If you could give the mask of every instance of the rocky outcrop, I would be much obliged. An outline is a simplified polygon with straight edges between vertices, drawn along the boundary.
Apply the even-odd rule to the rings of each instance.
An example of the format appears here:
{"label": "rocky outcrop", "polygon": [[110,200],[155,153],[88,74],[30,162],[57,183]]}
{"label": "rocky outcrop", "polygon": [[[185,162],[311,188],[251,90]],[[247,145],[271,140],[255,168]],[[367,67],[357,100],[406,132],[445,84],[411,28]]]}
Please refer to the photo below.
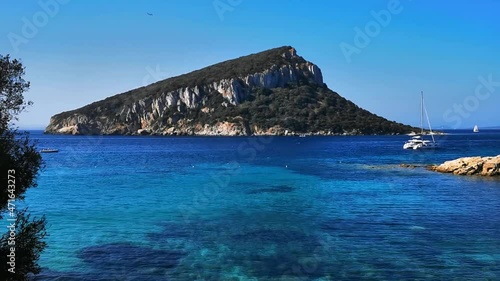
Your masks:
{"label": "rocky outcrop", "polygon": [[397,134],[404,133],[414,128],[390,121],[362,109],[329,89],[323,82],[322,72],[319,67],[299,56],[293,47],[285,46],[216,64],[190,73],[166,79],[153,84],[110,97],[75,110],[61,113],[53,116],[44,132],[53,134],[156,135],[224,135],[228,136],[249,135],[342,135],[375,134]]}
{"label": "rocky outcrop", "polygon": [[[260,88],[268,89],[285,87],[290,83],[295,83],[304,78],[319,85],[323,85],[323,77],[319,67],[297,56],[295,49],[291,48],[283,52],[282,56],[292,62],[298,60],[295,64],[273,65],[264,71],[237,77],[223,79],[206,84],[179,88],[172,91],[162,92],[153,97],[146,97],[112,109],[117,113],[113,116],[109,116],[107,107],[99,106],[92,110],[92,118],[88,114],[76,113],[53,116],[45,131],[46,133],[67,134],[146,134],[169,135],[249,135],[253,133],[248,127],[240,122],[220,122],[212,125],[188,122],[189,120],[179,123],[181,114],[175,114],[191,109],[202,108],[201,112],[207,115],[215,110],[217,106],[239,105],[253,89]],[[223,101],[218,105],[207,107],[208,98],[215,93],[223,96]],[[254,134],[284,134],[284,130],[280,128],[272,128],[263,130],[256,130]]]}
{"label": "rocky outcrop", "polygon": [[469,157],[461,158],[445,162],[441,165],[435,166],[430,167],[430,169],[438,172],[447,173],[452,173],[456,175],[470,175],[493,176],[500,176],[500,155],[493,157]]}

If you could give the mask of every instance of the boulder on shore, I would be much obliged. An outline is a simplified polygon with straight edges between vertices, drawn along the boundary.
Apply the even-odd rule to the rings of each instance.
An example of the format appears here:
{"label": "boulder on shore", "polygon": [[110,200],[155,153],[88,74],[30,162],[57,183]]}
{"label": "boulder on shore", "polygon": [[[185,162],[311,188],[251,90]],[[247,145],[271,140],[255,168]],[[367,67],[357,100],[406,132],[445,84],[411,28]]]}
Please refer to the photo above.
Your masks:
{"label": "boulder on shore", "polygon": [[456,175],[470,175],[493,176],[500,176],[500,155],[492,157],[466,157],[444,162],[443,164],[435,166],[431,166],[430,169],[434,171],[445,173],[452,173]]}

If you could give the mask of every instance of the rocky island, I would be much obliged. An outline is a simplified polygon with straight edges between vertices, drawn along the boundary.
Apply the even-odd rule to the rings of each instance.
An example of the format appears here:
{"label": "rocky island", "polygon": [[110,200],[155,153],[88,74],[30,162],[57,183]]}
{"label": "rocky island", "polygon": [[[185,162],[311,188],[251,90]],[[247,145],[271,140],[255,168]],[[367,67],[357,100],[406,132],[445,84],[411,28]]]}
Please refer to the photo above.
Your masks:
{"label": "rocky island", "polygon": [[78,109],[61,113],[52,117],[44,132],[54,134],[149,135],[221,135],[228,136],[251,135],[296,135],[300,134],[323,135],[392,134],[405,134],[417,129],[388,120],[364,110],[327,87],[319,67],[298,55],[293,47],[285,46],[216,64],[190,73],[167,79],[95,102]]}
{"label": "rocky island", "polygon": [[492,176],[500,176],[500,155],[493,157],[466,157],[444,162],[443,164],[435,166],[431,166],[430,169],[434,171],[445,173],[452,173],[456,175],[469,175]]}

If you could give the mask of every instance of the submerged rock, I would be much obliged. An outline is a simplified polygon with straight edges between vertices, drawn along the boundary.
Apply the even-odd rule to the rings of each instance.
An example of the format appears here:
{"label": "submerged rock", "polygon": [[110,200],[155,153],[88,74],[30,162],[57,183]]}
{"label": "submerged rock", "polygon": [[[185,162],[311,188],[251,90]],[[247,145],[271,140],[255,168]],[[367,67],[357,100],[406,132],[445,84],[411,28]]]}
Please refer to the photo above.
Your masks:
{"label": "submerged rock", "polygon": [[253,194],[272,193],[288,193],[294,191],[295,188],[291,186],[285,185],[277,185],[279,186],[274,186],[266,188],[255,189],[245,192],[248,194]]}
{"label": "submerged rock", "polygon": [[430,167],[431,170],[443,173],[452,173],[456,175],[470,175],[493,176],[500,176],[500,155],[492,157],[466,157],[444,162],[443,164],[435,166]]}
{"label": "submerged rock", "polygon": [[406,164],[402,163],[404,164],[400,164],[400,167],[405,168],[411,168],[411,169],[415,168],[420,167],[420,166],[412,164]]}

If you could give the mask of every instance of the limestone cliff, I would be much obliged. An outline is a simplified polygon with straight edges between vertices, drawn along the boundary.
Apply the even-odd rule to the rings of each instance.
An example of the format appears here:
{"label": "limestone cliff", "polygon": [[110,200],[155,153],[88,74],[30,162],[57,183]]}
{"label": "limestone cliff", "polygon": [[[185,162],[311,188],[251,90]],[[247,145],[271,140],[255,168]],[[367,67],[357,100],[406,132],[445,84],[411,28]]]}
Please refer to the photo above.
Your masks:
{"label": "limestone cliff", "polygon": [[[331,118],[324,114],[317,115],[317,111],[329,103],[337,106],[337,100],[351,108],[362,111],[356,118],[362,116],[387,123],[385,129],[375,133],[401,133],[409,131],[409,127],[389,121],[360,109],[327,88],[323,81],[322,73],[318,66],[299,57],[294,48],[287,46],[224,62],[180,76],[171,78],[90,104],[79,109],[58,114],[52,117],[46,129],[46,133],[73,134],[146,134],[169,135],[226,135],[230,136],[258,134],[281,135],[301,133],[332,134],[351,132],[367,133],[352,126],[330,126],[331,122],[310,126],[305,121],[278,110],[281,105],[291,107],[290,114],[296,109],[302,110],[303,105],[309,107],[302,114],[313,114],[309,118]],[[296,97],[289,94],[295,91],[298,96],[309,94],[303,104],[289,101]],[[284,96],[289,97],[277,105],[273,104]],[[266,113],[259,117],[261,111]],[[296,122],[305,124],[297,126]]]}

